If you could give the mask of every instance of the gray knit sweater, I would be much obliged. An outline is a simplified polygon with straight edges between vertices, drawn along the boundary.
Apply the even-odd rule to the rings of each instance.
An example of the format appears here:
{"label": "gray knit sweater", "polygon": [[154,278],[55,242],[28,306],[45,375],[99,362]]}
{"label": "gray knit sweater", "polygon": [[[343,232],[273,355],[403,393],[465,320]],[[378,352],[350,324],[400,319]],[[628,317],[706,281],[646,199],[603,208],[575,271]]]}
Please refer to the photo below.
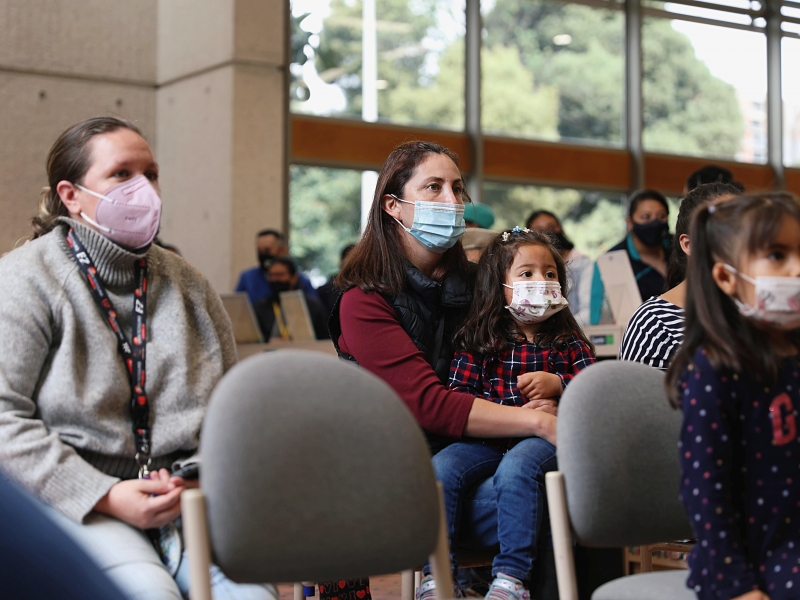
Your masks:
{"label": "gray knit sweater", "polygon": [[[95,231],[75,221],[64,219],[53,231],[5,255],[0,263],[0,467],[38,497],[79,523],[118,480],[137,476],[129,403],[131,394],[127,373],[117,349],[116,341],[90,294],[88,286],[64,239],[71,224],[93,259],[126,334],[130,337],[134,282],[133,265],[138,255],[124,250]],[[195,453],[208,397],[221,375],[237,361],[230,322],[217,294],[196,270],[174,254],[152,245],[148,251],[146,391],[150,405],[153,458],[157,468]]]}

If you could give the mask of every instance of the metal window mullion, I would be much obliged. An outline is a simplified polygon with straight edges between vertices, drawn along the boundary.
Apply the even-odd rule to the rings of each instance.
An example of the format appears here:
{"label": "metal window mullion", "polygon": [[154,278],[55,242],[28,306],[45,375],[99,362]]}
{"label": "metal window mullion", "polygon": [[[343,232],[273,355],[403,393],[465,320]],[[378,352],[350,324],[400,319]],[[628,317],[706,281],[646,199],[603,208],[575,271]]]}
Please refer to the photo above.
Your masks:
{"label": "metal window mullion", "polygon": [[757,18],[764,15],[765,9],[763,8],[758,10],[736,7],[731,7],[717,4],[710,2],[706,2],[699,0],[670,0],[671,3],[712,10],[729,13],[748,15],[753,18]]}
{"label": "metal window mullion", "polygon": [[290,93],[292,77],[290,69],[292,60],[292,48],[291,44],[292,28],[292,19],[291,2],[287,1],[283,3],[284,8],[283,21],[283,54],[281,62],[282,89],[283,139],[283,144],[281,156],[281,167],[283,175],[283,181],[281,187],[281,227],[288,240],[290,234],[290,187],[291,183],[290,160],[292,138]]}
{"label": "metal window mullion", "polygon": [[480,9],[480,0],[466,0],[465,67],[465,130],[469,138],[470,145],[472,169],[467,182],[468,193],[474,201],[480,202],[482,195],[484,164],[484,160],[481,117],[481,56],[482,34],[482,19]]}
{"label": "metal window mullion", "polygon": [[644,164],[642,136],[643,132],[642,70],[641,28],[642,24],[642,13],[640,0],[626,0],[625,7],[625,37],[626,61],[625,65],[626,75],[626,146],[631,159],[631,189],[638,189],[644,186]]}
{"label": "metal window mullion", "polygon": [[783,189],[785,182],[783,161],[782,130],[781,52],[781,42],[782,34],[781,27],[780,0],[766,0],[766,14],[767,62],[767,118],[768,140],[768,162],[773,171],[775,188]]}
{"label": "metal window mullion", "polygon": [[704,17],[700,17],[669,12],[664,10],[645,7],[641,9],[642,14],[662,18],[667,18],[671,20],[678,20],[687,21],[716,26],[755,32],[760,33],[764,33],[764,28],[757,27],[753,25],[748,25],[713,19]]}

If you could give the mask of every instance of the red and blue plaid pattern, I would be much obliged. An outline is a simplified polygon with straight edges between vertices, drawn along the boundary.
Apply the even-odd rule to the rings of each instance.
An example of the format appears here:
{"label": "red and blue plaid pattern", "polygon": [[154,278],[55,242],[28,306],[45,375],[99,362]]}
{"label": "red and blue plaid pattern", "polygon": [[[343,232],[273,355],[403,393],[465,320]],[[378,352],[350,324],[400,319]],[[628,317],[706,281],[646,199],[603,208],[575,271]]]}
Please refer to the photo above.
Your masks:
{"label": "red and blue plaid pattern", "polygon": [[589,347],[574,334],[569,343],[561,350],[555,348],[552,344],[542,345],[525,341],[510,342],[495,355],[487,356],[478,353],[462,352],[456,353],[451,364],[448,386],[450,387],[499,404],[521,406],[528,402],[517,387],[517,377],[524,373],[540,371],[556,374],[562,379],[562,391],[579,371],[594,363],[595,359]]}

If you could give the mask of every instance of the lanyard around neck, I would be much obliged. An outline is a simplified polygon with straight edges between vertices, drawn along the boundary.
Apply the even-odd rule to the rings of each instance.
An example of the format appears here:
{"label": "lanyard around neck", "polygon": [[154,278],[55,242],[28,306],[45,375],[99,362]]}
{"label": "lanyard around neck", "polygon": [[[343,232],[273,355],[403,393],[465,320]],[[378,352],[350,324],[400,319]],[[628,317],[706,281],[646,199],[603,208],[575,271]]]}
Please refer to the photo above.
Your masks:
{"label": "lanyard around neck", "polygon": [[134,262],[134,276],[135,284],[132,317],[133,336],[130,342],[117,321],[117,314],[103,286],[91,257],[76,233],[70,228],[66,236],[67,242],[81,270],[86,278],[93,299],[105,318],[106,323],[117,338],[117,347],[128,371],[131,390],[130,410],[136,449],[135,459],[139,467],[139,478],[147,477],[151,460],[151,431],[149,425],[149,403],[145,392],[146,318],[147,263],[144,256]]}

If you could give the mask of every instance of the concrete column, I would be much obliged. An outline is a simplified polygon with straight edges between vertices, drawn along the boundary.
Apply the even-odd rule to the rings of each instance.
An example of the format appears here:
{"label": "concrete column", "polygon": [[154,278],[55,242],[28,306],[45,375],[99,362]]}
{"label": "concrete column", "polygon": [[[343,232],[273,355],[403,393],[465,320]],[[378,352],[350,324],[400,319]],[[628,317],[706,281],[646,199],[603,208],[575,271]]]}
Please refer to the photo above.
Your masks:
{"label": "concrete column", "polygon": [[287,59],[285,18],[289,3],[284,0],[159,0],[156,110],[157,136],[156,156],[160,164],[164,206],[162,224],[162,239],[178,246],[188,261],[198,267],[221,293],[232,289],[240,271],[255,264],[254,236],[260,228],[284,229],[287,219],[286,176],[286,104],[285,63]]}
{"label": "concrete column", "polygon": [[151,142],[155,132],[156,32],[157,0],[138,0],[134,2],[108,2],[104,0],[0,0],[0,168],[0,256],[30,235],[30,219],[36,213],[40,189],[47,184],[45,166],[48,151],[59,134],[74,122],[96,115],[118,115],[135,122]]}

